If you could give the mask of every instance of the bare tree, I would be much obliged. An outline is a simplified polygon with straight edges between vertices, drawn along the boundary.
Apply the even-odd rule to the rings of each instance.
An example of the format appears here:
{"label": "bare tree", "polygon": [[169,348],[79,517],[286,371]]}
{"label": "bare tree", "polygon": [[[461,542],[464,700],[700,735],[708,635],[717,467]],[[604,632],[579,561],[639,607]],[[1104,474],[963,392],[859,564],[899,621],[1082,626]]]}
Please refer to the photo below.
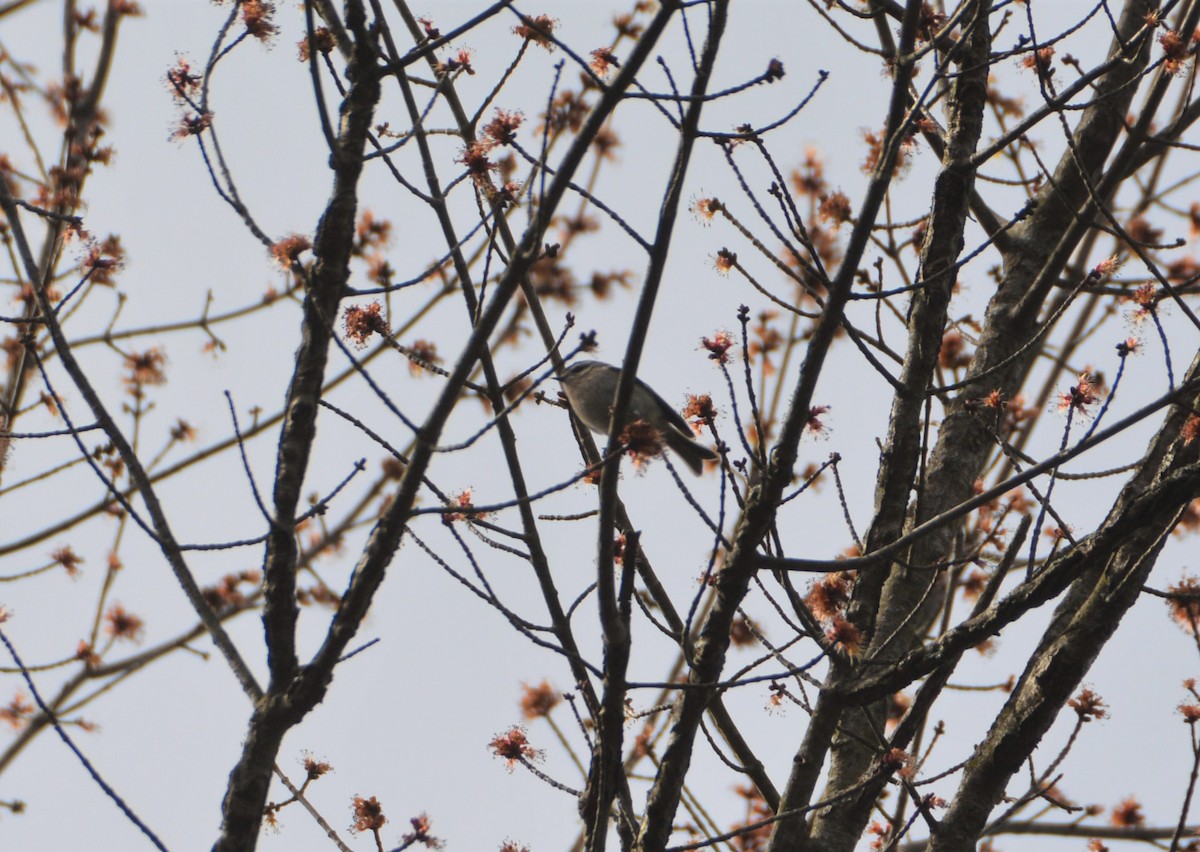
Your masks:
{"label": "bare tree", "polygon": [[[130,790],[117,791],[76,745],[89,703],[119,701],[132,677],[212,644],[246,696],[245,738],[227,781],[215,850],[249,850],[291,804],[305,808],[336,848],[351,848],[309,793],[331,767],[308,757],[303,782],[288,777],[285,738],[305,724],[351,663],[373,655],[370,623],[391,572],[436,569],[455,579],[462,602],[495,615],[572,687],[526,686],[525,719],[550,726],[573,780],[548,772],[525,726],[495,735],[493,753],[547,783],[583,849],[897,849],[973,850],[997,836],[1023,834],[1198,848],[1189,816],[1199,763],[1200,694],[1190,682],[1179,710],[1195,757],[1167,823],[1149,823],[1132,797],[1109,815],[1071,803],[1057,785],[1086,723],[1108,712],[1085,678],[1140,597],[1161,598],[1200,651],[1200,583],[1166,574],[1162,552],[1200,522],[1200,363],[1197,359],[1195,153],[1198,0],[1041,4],[812,0],[772,22],[758,4],[639,2],[588,41],[555,17],[497,1],[458,21],[419,17],[404,0],[308,0],[297,10],[232,0],[202,62],[180,58],[165,76],[179,119],[172,133],[247,239],[272,257],[285,284],[235,306],[208,301],[199,317],[126,324],[122,241],[88,211],[92,173],[108,163],[106,89],[134,3],[110,0],[102,13],[64,2],[57,71],[43,77],[6,42],[0,74],[6,121],[0,187],[10,291],[0,461],[34,465],[18,479],[2,466],[4,578],[34,592],[54,568],[75,576],[88,553],[108,552],[101,581],[80,589],[82,622],[48,624],[35,661],[5,634],[14,736],[0,755],[5,772],[41,733],[56,731],[152,844],[165,847]],[[277,43],[288,26],[304,33],[298,50],[314,136],[324,145],[328,199],[311,234],[278,235],[252,200],[260,189],[229,139],[255,133],[254,116],[222,112],[221,92],[251,79],[234,62],[257,42],[276,43],[270,62],[296,62]],[[659,386],[686,358],[648,346],[655,311],[680,291],[679,254],[701,242],[742,307],[720,327],[687,328],[717,390],[689,396],[682,414],[718,456],[699,480],[678,475],[661,431],[630,413],[638,376]],[[168,387],[165,343],[203,334],[205,355],[264,370],[258,328],[290,329],[287,381],[248,417],[236,393],[196,401],[224,437],[203,447]],[[598,342],[587,315],[619,310],[621,374],[602,441],[571,416],[552,379]],[[994,703],[943,739],[953,680],[981,670],[971,657],[1015,624],[1037,632],[1018,676],[993,678]],[[149,544],[191,606],[188,619],[153,626],[117,601],[135,543]],[[824,41],[839,64],[820,71],[806,54],[762,57],[726,46],[734,15]],[[825,94],[841,77],[883,108],[853,147],[820,134],[839,109]],[[184,475],[220,483],[199,501],[244,500],[257,532],[242,538],[168,491]],[[380,794],[355,796],[351,830],[382,851],[389,834]],[[762,686],[799,721],[765,753],[756,725]],[[395,843],[436,847],[456,831],[421,814]],[[705,803],[739,782],[746,817],[732,825]],[[1034,753],[1065,709],[1077,720],[1049,760]],[[862,171],[830,180],[826,158],[851,148]],[[641,514],[623,498],[651,481],[664,492]],[[572,426],[578,458],[539,450]],[[0,22],[45,5],[21,0],[0,6]],[[691,560],[705,563],[698,584],[675,582]],[[797,154],[799,124],[823,146]],[[877,445],[855,421],[887,423]],[[692,220],[710,224],[703,236],[679,236]],[[405,701],[446,701],[412,689]]]}

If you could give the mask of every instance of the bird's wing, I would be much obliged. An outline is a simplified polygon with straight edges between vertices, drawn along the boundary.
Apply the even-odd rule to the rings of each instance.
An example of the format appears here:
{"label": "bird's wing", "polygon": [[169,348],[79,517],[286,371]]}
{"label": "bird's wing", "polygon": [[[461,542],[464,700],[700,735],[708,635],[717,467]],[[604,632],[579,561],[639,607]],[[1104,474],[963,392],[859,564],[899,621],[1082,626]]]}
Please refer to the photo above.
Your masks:
{"label": "bird's wing", "polygon": [[655,398],[665,412],[668,420],[676,429],[689,438],[691,438],[693,434],[691,427],[678,411],[674,407],[669,404],[651,388],[639,379],[637,379],[639,385]]}

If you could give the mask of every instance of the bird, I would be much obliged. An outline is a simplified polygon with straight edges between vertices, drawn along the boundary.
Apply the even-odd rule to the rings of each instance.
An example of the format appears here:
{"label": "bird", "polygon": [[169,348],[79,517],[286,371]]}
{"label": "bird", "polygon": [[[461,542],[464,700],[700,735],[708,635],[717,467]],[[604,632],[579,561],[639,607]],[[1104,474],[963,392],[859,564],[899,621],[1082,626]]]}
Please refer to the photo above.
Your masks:
{"label": "bird", "polygon": [[[572,364],[565,369],[559,379],[572,410],[581,422],[594,432],[607,436],[620,373],[620,368],[600,361],[584,360]],[[635,379],[635,385],[626,415],[628,422],[644,420],[654,427],[661,435],[668,448],[675,452],[694,474],[701,475],[704,461],[719,458],[715,452],[694,440],[689,425],[681,415],[640,379]]]}

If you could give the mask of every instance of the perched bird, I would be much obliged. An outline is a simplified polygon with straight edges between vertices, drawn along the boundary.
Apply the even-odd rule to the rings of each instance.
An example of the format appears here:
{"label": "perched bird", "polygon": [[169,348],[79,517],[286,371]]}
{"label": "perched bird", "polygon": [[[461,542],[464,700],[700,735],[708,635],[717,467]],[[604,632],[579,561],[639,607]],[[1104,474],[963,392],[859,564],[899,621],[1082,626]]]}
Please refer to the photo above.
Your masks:
{"label": "perched bird", "polygon": [[[585,360],[573,364],[565,369],[560,379],[564,391],[574,413],[592,432],[607,435],[620,374],[619,368],[599,361]],[[687,423],[681,415],[641,380],[637,379],[627,411],[626,423],[644,419],[661,434],[663,440],[697,476],[702,472],[704,461],[717,459],[716,453],[695,441]]]}

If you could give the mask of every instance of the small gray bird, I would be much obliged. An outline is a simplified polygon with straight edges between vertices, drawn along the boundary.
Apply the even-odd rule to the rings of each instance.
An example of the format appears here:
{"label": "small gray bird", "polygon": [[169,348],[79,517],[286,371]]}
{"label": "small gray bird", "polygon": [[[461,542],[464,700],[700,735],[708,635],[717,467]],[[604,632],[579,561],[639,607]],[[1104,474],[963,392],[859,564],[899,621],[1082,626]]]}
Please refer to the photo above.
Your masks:
{"label": "small gray bird", "polygon": [[[600,361],[586,360],[572,364],[565,369],[560,379],[564,391],[574,413],[593,432],[607,436],[620,373],[618,368]],[[641,380],[637,379],[627,411],[627,421],[644,420],[657,429],[666,443],[697,476],[703,471],[703,461],[717,459],[716,453],[694,440],[689,426],[682,416]]]}

